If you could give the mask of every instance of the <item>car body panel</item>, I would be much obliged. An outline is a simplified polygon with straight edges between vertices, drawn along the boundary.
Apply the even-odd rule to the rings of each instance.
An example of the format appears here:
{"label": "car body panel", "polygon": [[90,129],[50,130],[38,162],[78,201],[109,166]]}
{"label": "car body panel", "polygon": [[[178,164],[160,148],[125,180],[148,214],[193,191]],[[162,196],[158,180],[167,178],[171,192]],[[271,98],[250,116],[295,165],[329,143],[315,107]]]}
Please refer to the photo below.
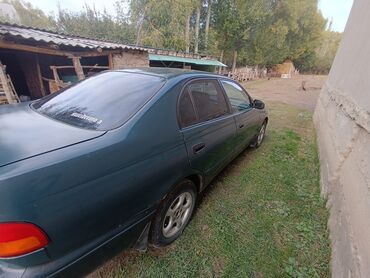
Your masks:
{"label": "car body panel", "polygon": [[[226,116],[202,123],[183,129],[182,131],[187,149],[191,167],[201,173],[205,178],[205,184],[209,183],[213,178],[233,157],[236,151],[235,148],[236,126],[234,117],[231,115],[226,115]],[[203,148],[198,152],[195,150],[200,147]]]}
{"label": "car body panel", "polygon": [[253,138],[261,125],[261,115],[256,109],[250,108],[249,109],[234,114],[235,119],[237,127],[237,149],[242,150],[246,148],[250,143]]}

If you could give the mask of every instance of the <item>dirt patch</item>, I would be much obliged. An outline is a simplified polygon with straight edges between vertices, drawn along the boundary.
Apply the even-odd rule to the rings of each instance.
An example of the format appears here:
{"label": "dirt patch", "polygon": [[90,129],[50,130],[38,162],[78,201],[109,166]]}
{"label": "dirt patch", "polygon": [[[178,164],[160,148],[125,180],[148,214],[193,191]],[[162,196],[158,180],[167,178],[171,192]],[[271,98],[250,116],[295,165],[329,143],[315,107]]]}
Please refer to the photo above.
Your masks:
{"label": "dirt patch", "polygon": [[214,261],[213,266],[214,273],[215,277],[220,277],[223,271],[225,264],[224,259],[220,257],[221,258],[218,258]]}
{"label": "dirt patch", "polygon": [[[243,83],[243,85],[253,98],[261,99],[267,103],[276,102],[281,102],[310,110],[310,111],[314,111],[319,94],[328,76],[297,75],[290,79],[284,79],[276,78],[268,80],[267,79],[247,82]],[[304,83],[306,90],[302,90],[302,83]]]}

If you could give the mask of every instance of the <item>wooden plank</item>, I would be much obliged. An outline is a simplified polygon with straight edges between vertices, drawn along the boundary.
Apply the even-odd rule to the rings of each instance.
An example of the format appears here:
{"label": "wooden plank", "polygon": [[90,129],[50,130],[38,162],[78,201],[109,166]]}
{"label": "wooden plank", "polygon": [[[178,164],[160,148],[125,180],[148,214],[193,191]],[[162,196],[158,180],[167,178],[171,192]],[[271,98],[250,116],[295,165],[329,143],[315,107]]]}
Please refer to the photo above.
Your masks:
{"label": "wooden plank", "polygon": [[80,58],[78,57],[73,57],[72,59],[73,65],[75,69],[76,75],[77,73],[78,80],[82,80],[86,78],[85,77],[82,66],[81,67]]}
{"label": "wooden plank", "polygon": [[46,94],[46,92],[42,78],[41,69],[38,54],[37,57],[37,62],[36,66],[37,74],[39,81],[41,92],[41,93],[44,97]]}
{"label": "wooden plank", "polygon": [[15,88],[9,75],[10,74],[7,74],[8,82],[9,80],[9,85],[11,88],[13,92],[13,95],[17,101],[18,102],[20,102],[19,96],[17,94]]}
{"label": "wooden plank", "polygon": [[4,92],[8,103],[11,104],[17,103],[17,101],[13,96],[11,88],[9,85],[7,77],[5,73],[5,68],[0,62],[0,81],[2,85],[3,89]]}
{"label": "wooden plank", "polygon": [[0,78],[2,90],[4,92],[6,99],[9,104],[18,103],[19,101],[19,99],[17,93],[16,93],[12,83],[11,82],[9,75],[6,74],[6,68],[0,61]]}

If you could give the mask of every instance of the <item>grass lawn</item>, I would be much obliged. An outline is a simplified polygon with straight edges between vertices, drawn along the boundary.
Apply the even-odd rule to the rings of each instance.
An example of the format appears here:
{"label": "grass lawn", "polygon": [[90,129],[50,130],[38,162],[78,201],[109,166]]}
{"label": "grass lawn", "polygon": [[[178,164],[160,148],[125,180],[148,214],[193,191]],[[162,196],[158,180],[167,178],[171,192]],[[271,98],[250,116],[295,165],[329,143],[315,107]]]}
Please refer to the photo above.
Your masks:
{"label": "grass lawn", "polygon": [[247,150],[220,175],[205,192],[193,219],[179,240],[167,248],[158,250],[151,248],[146,254],[128,250],[96,272],[101,276],[107,277],[330,277],[329,261],[331,253],[327,227],[328,212],[325,207],[325,200],[321,199],[319,185],[319,163],[312,120],[312,113],[286,104],[276,102],[269,104],[270,120],[267,136],[262,146],[256,150]]}

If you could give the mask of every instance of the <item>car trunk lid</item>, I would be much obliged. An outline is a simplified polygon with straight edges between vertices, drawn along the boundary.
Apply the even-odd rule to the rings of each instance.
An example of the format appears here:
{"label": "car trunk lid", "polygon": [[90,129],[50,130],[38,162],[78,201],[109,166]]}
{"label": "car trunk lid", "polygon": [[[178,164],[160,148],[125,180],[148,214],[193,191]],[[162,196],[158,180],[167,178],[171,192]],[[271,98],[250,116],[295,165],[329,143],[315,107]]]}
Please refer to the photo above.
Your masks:
{"label": "car trunk lid", "polygon": [[25,159],[55,150],[96,138],[106,133],[105,131],[99,131],[84,129],[72,126],[44,116],[36,112],[27,104],[5,105],[0,108],[0,167]]}

